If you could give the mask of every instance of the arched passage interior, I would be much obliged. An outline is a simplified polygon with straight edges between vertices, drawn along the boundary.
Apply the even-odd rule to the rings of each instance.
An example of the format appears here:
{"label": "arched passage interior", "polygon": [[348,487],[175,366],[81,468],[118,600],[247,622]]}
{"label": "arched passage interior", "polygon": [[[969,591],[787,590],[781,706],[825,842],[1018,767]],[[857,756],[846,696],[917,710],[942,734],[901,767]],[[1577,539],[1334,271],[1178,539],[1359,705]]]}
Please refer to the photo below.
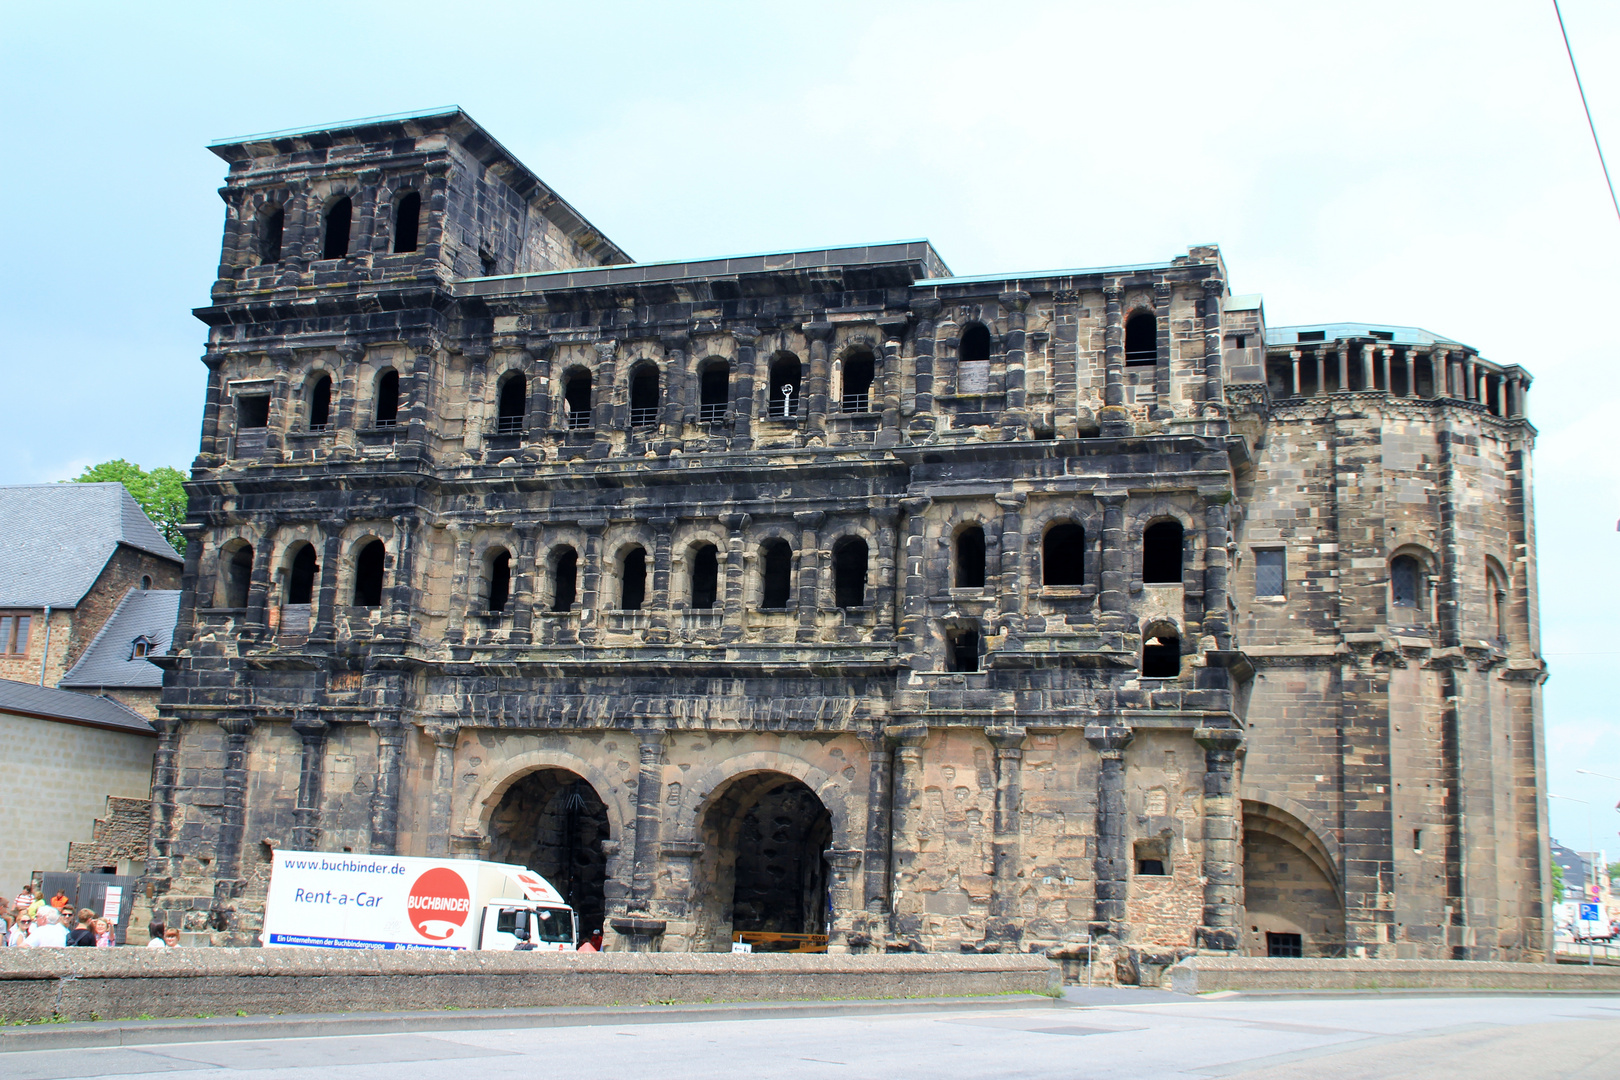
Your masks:
{"label": "arched passage interior", "polygon": [[799,779],[779,772],[758,772],[735,777],[701,811],[699,825],[704,854],[693,889],[696,910],[694,944],[695,951],[729,951],[733,932],[753,931],[798,934],[826,934],[829,923],[828,873],[824,855],[833,834],[830,814],[815,793]]}
{"label": "arched passage interior", "polygon": [[1245,922],[1242,927],[1244,951],[1247,955],[1272,956],[1332,957],[1345,955],[1344,909],[1336,883],[1338,873],[1330,855],[1309,827],[1287,812],[1269,804],[1244,799],[1243,812]]}
{"label": "arched passage interior", "polygon": [[591,784],[577,774],[563,768],[545,768],[524,775],[509,787],[490,818],[490,861],[520,864],[541,874],[578,911],[581,938],[604,926],[606,870],[603,842],[609,838],[607,808]]}

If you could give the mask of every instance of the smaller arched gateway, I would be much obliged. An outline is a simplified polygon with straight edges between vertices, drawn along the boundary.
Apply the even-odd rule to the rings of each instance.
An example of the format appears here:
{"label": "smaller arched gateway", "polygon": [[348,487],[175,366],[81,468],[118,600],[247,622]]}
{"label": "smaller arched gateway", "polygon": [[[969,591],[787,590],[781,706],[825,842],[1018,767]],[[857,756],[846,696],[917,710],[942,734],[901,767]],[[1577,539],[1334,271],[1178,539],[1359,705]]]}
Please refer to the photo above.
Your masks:
{"label": "smaller arched gateway", "polygon": [[1298,817],[1268,802],[1242,800],[1245,915],[1243,927],[1243,950],[1247,955],[1287,957],[1329,957],[1345,955],[1344,908],[1336,862],[1318,834]]}
{"label": "smaller arched gateway", "polygon": [[581,937],[604,927],[607,869],[604,845],[610,834],[607,807],[590,782],[566,768],[550,767],[527,772],[508,786],[488,818],[489,860],[526,866],[547,879],[578,912]]}

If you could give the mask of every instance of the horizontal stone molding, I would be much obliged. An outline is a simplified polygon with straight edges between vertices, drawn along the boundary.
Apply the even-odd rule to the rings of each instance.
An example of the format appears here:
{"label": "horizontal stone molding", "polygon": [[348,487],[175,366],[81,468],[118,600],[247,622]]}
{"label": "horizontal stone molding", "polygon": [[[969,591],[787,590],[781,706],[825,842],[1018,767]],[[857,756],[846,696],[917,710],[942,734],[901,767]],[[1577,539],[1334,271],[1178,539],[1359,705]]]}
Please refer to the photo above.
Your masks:
{"label": "horizontal stone molding", "polygon": [[1295,959],[1251,957],[1198,956],[1179,961],[1170,971],[1172,988],[1181,993],[1241,992],[1433,990],[1488,990],[1620,993],[1620,968],[1581,965],[1443,960]]}

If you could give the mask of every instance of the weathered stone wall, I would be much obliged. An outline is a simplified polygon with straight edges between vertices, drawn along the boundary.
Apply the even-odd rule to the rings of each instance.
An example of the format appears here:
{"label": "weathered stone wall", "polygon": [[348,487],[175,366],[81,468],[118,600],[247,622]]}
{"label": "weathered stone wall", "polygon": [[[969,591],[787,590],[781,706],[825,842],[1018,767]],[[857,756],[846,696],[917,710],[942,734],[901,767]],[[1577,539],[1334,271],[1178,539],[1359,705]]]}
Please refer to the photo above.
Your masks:
{"label": "weathered stone wall", "polygon": [[93,824],[91,839],[85,842],[71,841],[69,846],[66,870],[73,872],[87,872],[138,873],[138,868],[144,865],[150,834],[151,800],[108,796],[105,816],[96,818]]}

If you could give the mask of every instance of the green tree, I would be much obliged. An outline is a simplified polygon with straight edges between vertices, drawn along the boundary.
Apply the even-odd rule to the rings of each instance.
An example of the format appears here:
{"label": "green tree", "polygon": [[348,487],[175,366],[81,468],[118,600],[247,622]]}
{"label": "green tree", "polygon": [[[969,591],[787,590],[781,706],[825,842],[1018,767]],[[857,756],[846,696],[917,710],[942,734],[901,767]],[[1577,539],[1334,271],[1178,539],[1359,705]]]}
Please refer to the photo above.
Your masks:
{"label": "green tree", "polygon": [[1565,887],[1564,872],[1562,866],[1555,861],[1551,864],[1552,892],[1552,898],[1554,903],[1562,902],[1564,898]]}
{"label": "green tree", "polygon": [[149,472],[121,458],[87,467],[72,483],[121,482],[167,540],[178,551],[183,553],[185,540],[179,526],[184,522],[187,509],[187,497],[183,487],[185,476],[178,470],[165,466],[156,467]]}

